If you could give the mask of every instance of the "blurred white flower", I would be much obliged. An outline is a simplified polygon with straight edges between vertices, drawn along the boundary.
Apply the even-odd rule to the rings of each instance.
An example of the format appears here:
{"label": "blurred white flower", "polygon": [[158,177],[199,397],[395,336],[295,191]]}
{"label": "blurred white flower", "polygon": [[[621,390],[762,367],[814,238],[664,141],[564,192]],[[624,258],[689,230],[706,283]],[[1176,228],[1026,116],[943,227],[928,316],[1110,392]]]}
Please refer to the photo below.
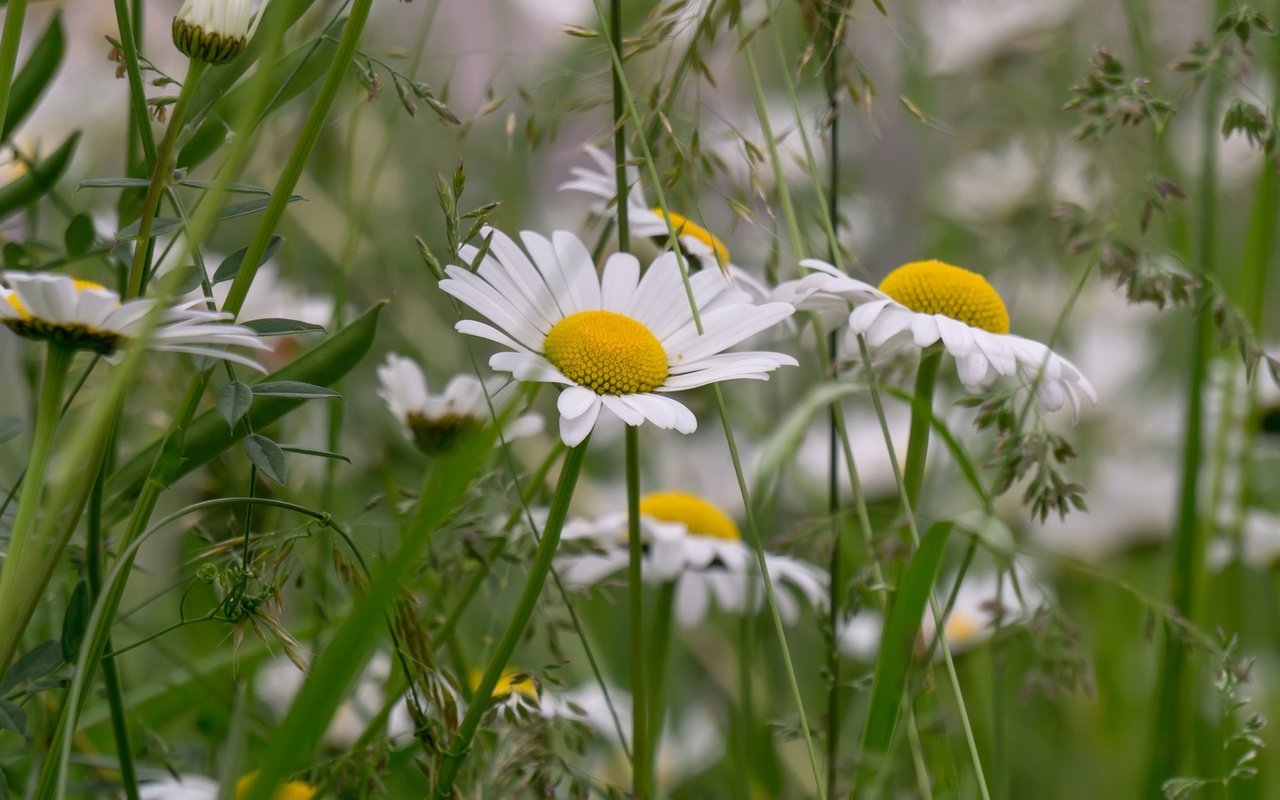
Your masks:
{"label": "blurred white flower", "polygon": [[[1242,529],[1242,539],[1239,544],[1239,559],[1245,564],[1260,570],[1271,570],[1280,560],[1280,515],[1260,510],[1252,510],[1246,514]],[[1218,536],[1210,545],[1206,559],[1211,569],[1218,570],[1237,558],[1237,544],[1228,536]]]}
{"label": "blurred white flower", "polygon": [[217,800],[219,792],[219,782],[210,778],[197,775],[182,775],[178,777],[169,777],[161,780],[141,782],[138,788],[140,800]]}
{"label": "blurred white flower", "polygon": [[1011,138],[997,148],[968,154],[957,159],[943,177],[939,195],[943,212],[973,224],[1008,218],[1041,198],[1053,203],[1071,203],[1087,208],[1094,207],[1100,198],[1109,191],[1110,181],[1094,171],[1091,155],[1071,144],[1032,145],[1022,138]]}
{"label": "blurred white flower", "polygon": [[[612,254],[599,275],[587,247],[573,234],[558,230],[550,240],[529,231],[521,235],[529,256],[504,233],[486,228],[480,235],[491,238],[490,249],[476,272],[451,264],[441,288],[491,321],[460,320],[457,331],[493,341],[510,349],[490,358],[490,368],[510,373],[518,380],[566,385],[558,399],[561,438],[569,447],[581,444],[593,429],[603,408],[633,427],[648,421],[659,428],[691,433],[698,424],[693,412],[668,394],[733,379],[765,379],[776,367],[798,363],[790,356],[769,352],[723,352],[792,315],[793,307],[783,303],[756,305],[715,270],[703,270],[689,277],[689,286],[700,315],[702,333],[695,322],[675,255],[666,253],[653,262],[641,278],[639,260],[627,253]],[[474,261],[479,251],[468,244],[458,254],[464,262]]]}
{"label": "blurred white flower", "polygon": [[[0,276],[10,287],[0,286],[0,321],[16,334],[34,340],[54,342],[98,353],[112,360],[117,360],[121,349],[140,333],[147,315],[156,303],[151,299],[136,299],[123,302],[118,294],[96,283],[48,273],[7,272]],[[152,350],[184,353],[229,361],[265,372],[262,366],[252,359],[226,349],[231,346],[262,350],[269,349],[251,329],[227,323],[231,315],[199,308],[197,303],[183,302],[165,311],[159,325],[151,332],[147,347]]]}
{"label": "blurred white flower", "polygon": [[[1029,619],[1047,602],[1047,597],[1039,587],[1034,575],[1024,564],[1015,561],[1013,571],[987,571],[983,573],[966,575],[957,592],[955,602],[942,627],[946,643],[953,653],[963,652],[985,643],[998,628],[1009,628]],[[838,637],[839,647],[844,654],[859,661],[873,661],[879,648],[884,620],[877,611],[867,610],[854,615],[844,625]],[[921,642],[930,646],[937,634],[937,626],[931,608],[926,607],[921,626]],[[939,608],[943,609],[955,585],[955,575],[941,582],[935,594]],[[940,657],[940,651],[935,651],[935,658]]]}
{"label": "blurred white flower", "polygon": [[[641,499],[642,531],[645,548],[642,566],[643,580],[655,584],[675,583],[674,615],[683,627],[694,627],[703,621],[713,600],[722,610],[737,614],[754,613],[764,605],[764,589],[755,553],[742,542],[740,531],[730,515],[703,499],[684,492],[672,491],[649,494]],[[591,586],[624,569],[629,561],[626,513],[617,512],[590,519],[573,519],[564,526],[562,551],[572,549],[573,544],[586,545],[586,549],[557,557],[556,566],[564,580],[571,585]],[[815,566],[788,556],[766,553],[766,563],[783,622],[793,624],[798,620],[802,598],[815,608],[825,603],[826,574]]]}
{"label": "blurred white flower", "polygon": [[1073,16],[1080,5],[1080,0],[930,0],[920,11],[928,51],[927,60],[930,71],[935,74],[950,74],[978,67],[1002,52],[1026,45],[1037,36],[1053,31]]}
{"label": "blurred white flower", "polygon": [[[501,415],[516,397],[514,391],[503,392],[504,384],[514,390],[515,385],[496,378],[482,384],[473,374],[460,374],[450,379],[441,395],[429,393],[422,367],[412,360],[390,352],[385,363],[376,369],[380,384],[378,393],[401,424],[407,437],[424,453],[433,454],[446,450],[466,432],[476,430],[489,423],[492,416],[489,403],[493,402],[493,410]],[[526,414],[512,420],[503,427],[503,438],[510,440],[537,435],[544,429],[544,421],[540,414]]]}

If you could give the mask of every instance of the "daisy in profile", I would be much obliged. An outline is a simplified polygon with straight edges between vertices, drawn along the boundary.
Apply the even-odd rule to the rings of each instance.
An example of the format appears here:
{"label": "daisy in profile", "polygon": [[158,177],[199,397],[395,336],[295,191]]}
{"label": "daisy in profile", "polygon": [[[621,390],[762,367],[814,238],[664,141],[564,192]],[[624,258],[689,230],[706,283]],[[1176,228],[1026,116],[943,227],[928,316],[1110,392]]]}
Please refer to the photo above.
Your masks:
{"label": "daisy in profile", "polygon": [[[446,451],[466,432],[477,430],[490,422],[491,416],[490,401],[494,410],[501,414],[514,398],[514,394],[500,392],[504,383],[500,378],[483,383],[471,374],[459,374],[449,381],[440,395],[430,394],[422,368],[411,359],[391,353],[377,371],[380,384],[378,394],[387,404],[391,412],[401,423],[407,437],[424,453],[429,455]],[[539,414],[526,414],[504,425],[503,434],[507,440],[537,435],[544,429],[544,421]]]}
{"label": "daisy in profile", "polygon": [[[122,349],[141,332],[147,315],[156,302],[150,298],[122,302],[118,294],[96,283],[48,273],[5,272],[2,277],[6,286],[0,286],[0,321],[15,333],[26,338],[94,352],[110,359],[118,357]],[[203,300],[179,303],[167,310],[159,324],[151,333],[147,346],[153,350],[177,352],[226,360],[265,372],[262,366],[250,358],[227,350],[228,345],[261,350],[270,349],[251,329],[227,323],[231,315],[202,308]]]}
{"label": "daisy in profile", "polygon": [[[139,800],[216,800],[220,795],[220,784],[215,780],[201,775],[183,775],[175,777],[171,776],[160,780],[143,782],[138,787]],[[303,781],[292,781],[278,788],[274,796],[275,800],[311,800],[316,794],[316,789]],[[254,774],[244,776],[238,781],[234,797],[239,798],[245,796],[248,787],[252,782]]]}
{"label": "daisy in profile", "polygon": [[888,348],[902,344],[922,350],[940,344],[955,359],[960,382],[972,389],[985,389],[998,377],[1014,377],[1036,388],[1037,398],[1051,412],[1069,402],[1078,415],[1082,397],[1094,405],[1098,397],[1093,387],[1076,366],[1041,343],[1009,333],[1010,321],[1005,304],[994,288],[980,274],[935,260],[912,262],[891,271],[877,287],[849,277],[827,263],[808,258],[800,265],[815,272],[777,293],[790,299],[800,309],[814,309],[830,318],[838,300],[854,307],[847,319],[851,333],[864,336],[870,348]]}
{"label": "daisy in profile", "polygon": [[[654,584],[675,583],[674,607],[676,620],[685,628],[701,624],[713,600],[722,610],[738,614],[754,613],[763,606],[764,590],[754,552],[743,543],[738,525],[723,510],[695,495],[677,491],[653,493],[641,498],[640,509],[645,554],[641,569],[644,580]],[[586,520],[571,520],[565,527],[562,536],[566,548],[576,542],[586,547],[577,553],[557,558],[556,566],[566,583],[581,586],[591,586],[624,569],[629,561],[626,512],[617,512]],[[766,553],[766,562],[781,616],[788,625],[796,623],[802,599],[816,607],[825,601],[826,574],[811,564],[786,556]]]}
{"label": "daisy in profile", "polygon": [[[491,340],[509,349],[490,358],[490,368],[510,373],[519,381],[558,383],[565,387],[558,399],[561,438],[571,447],[584,442],[604,409],[632,427],[646,422],[688,434],[697,428],[694,413],[668,394],[731,379],[764,379],[778,366],[797,364],[790,356],[769,352],[722,352],[783,320],[795,311],[789,303],[756,304],[717,272],[704,270],[689,276],[689,287],[699,315],[694,317],[675,254],[659,256],[641,276],[639,260],[627,253],[613,254],[598,275],[587,247],[571,232],[555,232],[550,239],[529,231],[521,234],[524,250],[502,232],[485,228],[481,236],[491,237],[489,250],[474,272],[456,265],[448,266],[440,288],[491,321],[463,320],[455,326],[459,332]],[[458,253],[464,262],[475,262],[478,250],[468,244]]]}

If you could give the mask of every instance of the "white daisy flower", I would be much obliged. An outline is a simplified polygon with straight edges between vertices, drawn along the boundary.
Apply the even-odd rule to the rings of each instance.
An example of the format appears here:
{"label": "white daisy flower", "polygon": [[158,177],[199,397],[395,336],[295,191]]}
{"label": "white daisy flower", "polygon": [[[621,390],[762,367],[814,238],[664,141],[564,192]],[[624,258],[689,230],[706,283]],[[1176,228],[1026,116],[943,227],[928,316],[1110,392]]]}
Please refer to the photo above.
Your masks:
{"label": "white daisy flower", "polygon": [[[750,273],[732,264],[727,246],[711,232],[688,217],[668,208],[667,214],[659,207],[648,204],[638,168],[630,165],[627,169],[628,193],[628,222],[631,235],[651,239],[665,250],[671,231],[675,232],[682,253],[703,268],[716,269],[728,275],[757,300],[763,300],[768,294],[768,288]],[[588,145],[583,149],[597,165],[596,169],[577,167],[570,168],[573,179],[560,185],[559,190],[581,191],[599,198],[592,210],[601,216],[614,216],[616,212],[616,169],[613,157],[596,147]]]}
{"label": "white daisy flower", "polygon": [[[490,711],[495,711],[508,720],[516,719],[517,715],[533,712],[541,713],[546,700],[538,680],[528,673],[514,667],[505,667],[491,694]],[[483,681],[483,670],[473,668],[468,675],[468,685],[473,693]]]}
{"label": "white daisy flower", "polygon": [[[17,334],[31,339],[52,342],[95,352],[112,359],[137,335],[155,302],[151,299],[139,299],[121,302],[119,295],[96,283],[48,273],[5,272],[2,276],[9,288],[0,285],[0,321]],[[253,360],[225,349],[230,345],[262,350],[270,349],[251,329],[227,323],[231,315],[198,307],[203,301],[181,302],[167,310],[160,324],[152,332],[147,346],[153,350],[179,352],[227,360],[265,372],[264,368]]]}
{"label": "white daisy flower", "polygon": [[811,305],[821,310],[829,310],[836,298],[856,306],[848,317],[851,333],[866,336],[868,346],[875,348],[905,344],[923,349],[940,343],[955,358],[960,382],[972,389],[985,389],[998,376],[1020,378],[1026,385],[1036,383],[1038,400],[1050,412],[1069,402],[1078,416],[1082,396],[1094,405],[1098,397],[1093,387],[1076,366],[1041,343],[1009,333],[1009,314],[999,294],[980,274],[935,260],[912,262],[891,271],[877,288],[843,274],[830,265],[810,258],[800,265],[816,271],[789,288],[801,308]]}
{"label": "white daisy flower", "polygon": [[[941,629],[947,645],[953,653],[963,652],[986,642],[994,633],[997,627],[1007,628],[1028,620],[1046,603],[1047,597],[1038,587],[1033,574],[1022,563],[1015,563],[1016,583],[1008,571],[1001,572],[998,577],[994,571],[966,576],[956,593],[955,602]],[[838,644],[843,654],[860,661],[873,661],[880,645],[883,619],[877,611],[865,611],[854,616],[845,623],[838,637]],[[938,630],[931,608],[926,608],[921,625],[921,642],[931,644]],[[952,591],[937,591],[939,607],[944,604]],[[942,581],[941,585],[954,587],[954,575],[950,580]]]}
{"label": "white daisy flower", "polygon": [[[1280,515],[1259,510],[1251,510],[1244,519],[1242,530],[1243,537],[1239,545],[1239,557],[1243,563],[1260,570],[1272,570],[1280,561]],[[1209,546],[1207,560],[1210,567],[1215,570],[1220,570],[1237,557],[1237,544],[1228,536],[1219,536]]]}
{"label": "white daisy flower", "polygon": [[[739,529],[728,514],[700,497],[678,491],[652,493],[641,499],[642,533],[645,550],[642,566],[643,579],[654,584],[676,583],[674,606],[676,620],[684,627],[694,627],[703,621],[713,600],[723,610],[737,614],[754,613],[763,606],[764,590],[754,553],[742,541]],[[569,520],[561,536],[567,546],[576,541],[590,546],[586,551],[558,558],[555,566],[569,585],[590,586],[625,568],[629,561],[626,512],[617,512],[586,520]],[[800,598],[819,608],[825,600],[826,574],[804,561],[771,553],[765,557],[782,620],[793,625],[799,617]]]}
{"label": "white daisy flower", "polygon": [[172,33],[174,43],[178,50],[188,57],[214,64],[227,63],[245,48],[255,20],[252,0],[185,0],[173,20]]}
{"label": "white daisy flower", "polygon": [[[515,398],[511,392],[501,397],[504,380],[494,379],[483,383],[471,374],[460,374],[450,379],[441,395],[430,394],[422,368],[411,359],[390,352],[385,363],[376,369],[380,384],[378,393],[402,425],[406,435],[423,453],[432,454],[447,450],[463,433],[478,429],[489,423],[491,417],[489,401],[499,414]],[[544,421],[540,414],[527,414],[514,419],[503,428],[503,435],[508,440],[536,435],[544,429]]]}
{"label": "white daisy flower", "polygon": [[[592,430],[603,408],[633,427],[648,421],[659,427],[689,433],[697,428],[693,412],[666,394],[731,379],[767,379],[767,374],[782,365],[797,365],[791,356],[769,352],[722,352],[790,316],[794,309],[786,303],[755,304],[717,272],[704,270],[688,278],[704,331],[698,332],[675,255],[668,253],[656,259],[641,277],[639,260],[625,252],[612,255],[599,276],[586,247],[573,233],[555,232],[550,240],[530,231],[520,235],[529,256],[505,234],[494,230],[489,251],[476,273],[451,264],[440,288],[492,321],[463,320],[455,326],[459,332],[488,339],[511,349],[490,358],[491,368],[510,373],[518,380],[567,385],[558,398],[561,437],[568,446],[578,446]],[[466,245],[459,254],[464,261],[475,260],[477,249]]]}
{"label": "white daisy flower", "polygon": [[[216,780],[201,775],[182,775],[178,777],[167,777],[160,780],[143,782],[138,786],[140,800],[218,800],[220,785]],[[310,800],[316,796],[316,789],[305,782],[295,780],[280,786],[274,794],[274,800]],[[239,779],[236,785],[235,797],[239,798],[244,796],[256,773],[252,773]]]}

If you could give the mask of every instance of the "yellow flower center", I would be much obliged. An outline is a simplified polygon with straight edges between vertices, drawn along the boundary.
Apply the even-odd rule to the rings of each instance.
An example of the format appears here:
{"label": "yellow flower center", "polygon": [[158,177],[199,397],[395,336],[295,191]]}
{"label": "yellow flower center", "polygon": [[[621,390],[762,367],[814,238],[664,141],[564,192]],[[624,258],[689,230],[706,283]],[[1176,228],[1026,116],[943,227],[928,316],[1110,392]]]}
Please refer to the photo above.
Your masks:
{"label": "yellow flower center", "polygon": [[[24,319],[30,319],[30,315],[19,299],[16,293],[11,293],[8,299],[10,304],[19,314]],[[105,290],[105,287],[98,283],[90,281],[78,279],[72,279],[77,292],[87,289],[92,289]]]}
{"label": "yellow flower center", "polygon": [[570,381],[592,389],[598,394],[616,395],[649,392],[662,385],[668,376],[667,355],[659,340],[646,326],[629,317],[610,311],[595,310],[580,312],[567,316],[554,325],[545,338],[544,351],[547,357]]}
{"label": "yellow flower center", "polygon": [[[516,693],[534,701],[539,700],[539,691],[535,681],[532,677],[525,673],[512,668],[505,668],[491,695],[492,699],[500,699]],[[469,685],[473,691],[478,689],[484,674],[479,670],[472,670],[469,675]]]}
{"label": "yellow flower center", "polygon": [[967,643],[975,638],[979,634],[981,627],[978,620],[969,614],[953,612],[944,626],[944,636],[949,643],[958,645]]}
{"label": "yellow flower center", "polygon": [[1009,330],[1008,312],[1000,296],[984,277],[971,271],[935,260],[927,260],[905,264],[891,272],[880,283],[880,290],[899,303],[915,312],[927,314],[941,314],[971,326],[999,334],[1006,334]]}
{"label": "yellow flower center", "polygon": [[660,521],[683,524],[691,534],[731,541],[741,541],[741,534],[733,519],[716,506],[694,495],[677,491],[651,493],[640,500],[640,513]]}
{"label": "yellow flower center", "polygon": [[675,212],[663,212],[661,208],[655,208],[651,211],[669,222],[677,237],[688,236],[709,247],[715,254],[719,264],[729,264],[729,251],[722,241],[709,231],[686,217]]}
{"label": "yellow flower center", "polygon": [[[307,783],[300,781],[290,781],[277,789],[273,800],[310,800],[316,795],[316,789]],[[236,799],[246,796],[249,788],[257,777],[256,771],[239,778],[236,789]]]}

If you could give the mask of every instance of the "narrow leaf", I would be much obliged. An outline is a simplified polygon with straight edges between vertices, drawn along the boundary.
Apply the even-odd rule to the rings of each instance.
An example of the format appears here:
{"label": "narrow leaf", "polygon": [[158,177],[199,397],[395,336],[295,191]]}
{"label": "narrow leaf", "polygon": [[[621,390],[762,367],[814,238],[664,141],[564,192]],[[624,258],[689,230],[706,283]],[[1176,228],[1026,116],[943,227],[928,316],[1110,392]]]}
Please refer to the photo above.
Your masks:
{"label": "narrow leaf", "polygon": [[263,318],[239,323],[253,330],[261,337],[293,335],[316,332],[325,333],[325,328],[322,326],[297,320],[282,318]]}
{"label": "narrow leaf", "polygon": [[223,386],[219,391],[215,402],[215,406],[218,412],[232,429],[248,411],[253,401],[253,392],[249,385],[239,381],[232,381]]}
{"label": "narrow leaf", "polygon": [[253,395],[259,397],[277,397],[301,399],[321,399],[341,397],[340,393],[331,389],[299,381],[269,381],[259,383],[252,386]]}
{"label": "narrow leaf", "polygon": [[65,663],[74,663],[82,643],[90,611],[88,588],[87,581],[81,580],[76,585],[69,600],[63,622],[60,641],[62,658]]}
{"label": "narrow leaf", "polygon": [[259,434],[252,434],[245,439],[244,450],[253,464],[268,477],[280,484],[284,484],[286,476],[286,465],[284,452],[275,442],[266,437]]}

